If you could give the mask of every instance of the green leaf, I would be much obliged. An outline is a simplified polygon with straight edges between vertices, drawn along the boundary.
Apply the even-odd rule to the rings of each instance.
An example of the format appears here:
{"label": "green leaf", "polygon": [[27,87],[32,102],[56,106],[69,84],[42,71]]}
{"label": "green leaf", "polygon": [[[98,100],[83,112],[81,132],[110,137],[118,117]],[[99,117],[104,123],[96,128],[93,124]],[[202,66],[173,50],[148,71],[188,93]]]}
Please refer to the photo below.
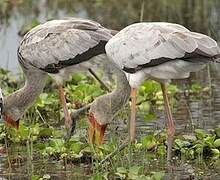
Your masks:
{"label": "green leaf", "polygon": [[191,86],[191,90],[196,93],[199,93],[201,90],[202,89],[200,84],[196,83]]}
{"label": "green leaf", "polygon": [[50,155],[50,156],[55,154],[56,150],[52,147],[46,147],[45,150],[46,154]]}
{"label": "green leaf", "polygon": [[118,173],[122,174],[126,174],[128,172],[126,168],[124,167],[118,167],[117,170]]}
{"label": "green leaf", "polygon": [[219,148],[220,146],[220,138],[218,139],[216,139],[213,144],[216,148]]}
{"label": "green leaf", "polygon": [[193,148],[194,148],[196,153],[199,154],[203,153],[203,145],[201,144],[197,144],[192,147]]}
{"label": "green leaf", "polygon": [[153,172],[153,174],[152,178],[155,180],[162,180],[165,175],[165,172],[161,171],[159,172]]}
{"label": "green leaf", "polygon": [[46,148],[46,144],[44,143],[37,143],[35,146],[37,149],[42,150]]}
{"label": "green leaf", "polygon": [[154,136],[153,135],[150,135],[143,137],[141,141],[144,147],[145,147],[149,150],[156,146],[156,140]]}
{"label": "green leaf", "polygon": [[66,149],[64,145],[64,140],[62,139],[54,139],[50,140],[49,144],[53,149],[55,152],[59,153],[63,153],[67,150]]}
{"label": "green leaf", "polygon": [[39,180],[40,178],[40,176],[36,175],[32,175],[31,178],[31,180]]}
{"label": "green leaf", "polygon": [[156,119],[156,115],[154,114],[148,114],[144,116],[144,120],[147,122],[151,121]]}
{"label": "green leaf", "polygon": [[166,147],[163,145],[159,145],[157,149],[157,153],[160,157],[164,157],[166,154]]}
{"label": "green leaf", "polygon": [[29,129],[22,124],[19,126],[19,128],[18,132],[21,139],[24,140],[28,140],[29,138]]}
{"label": "green leaf", "polygon": [[220,156],[220,151],[217,149],[211,149],[212,153],[212,157],[216,159],[218,159]]}
{"label": "green leaf", "polygon": [[176,85],[174,85],[170,84],[168,87],[168,92],[172,94],[176,94],[174,93],[178,92],[178,89]]}
{"label": "green leaf", "polygon": [[108,178],[109,172],[106,172],[102,175],[105,180],[106,180],[110,179]]}
{"label": "green leaf", "polygon": [[38,135],[39,133],[40,127],[39,123],[37,123],[30,126],[30,133],[33,135]]}
{"label": "green leaf", "polygon": [[73,79],[76,83],[86,79],[86,76],[85,75],[81,73],[77,73],[76,75],[75,73],[73,77],[72,75],[72,81]]}
{"label": "green leaf", "polygon": [[183,135],[183,137],[185,140],[189,140],[191,142],[197,141],[195,140],[197,139],[196,136],[192,135]]}
{"label": "green leaf", "polygon": [[98,174],[95,174],[89,179],[94,180],[103,180],[103,177],[101,173],[96,173]]}
{"label": "green leaf", "polygon": [[126,178],[126,174],[123,174],[116,172],[115,175],[120,177],[120,179],[125,179]]}
{"label": "green leaf", "polygon": [[83,143],[77,142],[71,144],[71,149],[74,153],[78,154],[81,150],[81,144]]}
{"label": "green leaf", "polygon": [[142,103],[137,107],[141,110],[139,111],[149,112],[150,108],[150,106],[149,102],[144,102]]}
{"label": "green leaf", "polygon": [[49,137],[53,135],[53,133],[54,129],[52,128],[44,128],[40,130],[39,135],[41,137]]}
{"label": "green leaf", "polygon": [[179,148],[176,149],[181,149],[181,148],[190,146],[192,144],[189,142],[184,140],[178,139],[176,139],[175,141],[175,145]]}
{"label": "green leaf", "polygon": [[128,173],[128,179],[135,180],[139,179],[139,176],[137,175],[131,174],[133,173]]}
{"label": "green leaf", "polygon": [[220,127],[219,127],[215,129],[215,134],[216,132],[217,137],[220,137]]}
{"label": "green leaf", "polygon": [[139,166],[133,166],[129,168],[129,174],[135,175],[139,175],[143,169],[143,167]]}
{"label": "green leaf", "polygon": [[43,174],[43,179],[50,179],[51,178],[49,174],[45,174],[44,176]]}
{"label": "green leaf", "polygon": [[152,178],[148,176],[142,175],[140,175],[140,177],[139,175],[137,179],[140,180],[152,180]]}
{"label": "green leaf", "polygon": [[205,138],[204,139],[204,143],[208,145],[210,147],[212,147],[213,144],[215,139],[215,136],[209,136]]}
{"label": "green leaf", "polygon": [[139,89],[139,93],[146,96],[147,94],[147,96],[152,95],[158,91],[160,90],[160,88],[159,84],[154,81],[146,81],[143,83],[142,84]]}
{"label": "green leaf", "polygon": [[206,131],[202,129],[196,129],[195,132],[196,136],[198,139],[202,139],[206,137],[207,135]]}

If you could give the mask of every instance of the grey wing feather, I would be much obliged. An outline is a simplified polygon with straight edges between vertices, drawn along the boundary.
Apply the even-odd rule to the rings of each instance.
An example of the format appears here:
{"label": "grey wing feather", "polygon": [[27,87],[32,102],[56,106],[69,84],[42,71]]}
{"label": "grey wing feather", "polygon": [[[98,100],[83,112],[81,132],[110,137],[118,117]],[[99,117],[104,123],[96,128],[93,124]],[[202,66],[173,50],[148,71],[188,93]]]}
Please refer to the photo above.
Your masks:
{"label": "grey wing feather", "polygon": [[103,41],[107,42],[112,36],[110,31],[104,28],[99,24],[95,22],[87,20],[73,18],[68,20],[58,20],[50,21],[35,28],[33,30],[26,34],[24,38],[19,47],[18,52],[25,62],[22,63],[30,64],[38,68],[42,69],[51,64],[57,64],[60,62],[72,59],[78,55],[82,54],[87,51],[87,50],[96,46]]}
{"label": "grey wing feather", "polygon": [[143,65],[145,66],[152,63],[154,65],[159,63],[163,63],[172,59],[180,59],[185,57],[185,55],[189,55],[193,56],[196,54],[201,56],[210,57],[214,56],[220,53],[219,47],[218,47],[216,42],[208,36],[198,33],[191,32],[187,29],[180,25],[173,24],[169,23],[139,23],[129,26],[121,31],[117,34],[107,43],[106,48],[106,52],[109,58],[113,60],[121,68],[137,68]]}

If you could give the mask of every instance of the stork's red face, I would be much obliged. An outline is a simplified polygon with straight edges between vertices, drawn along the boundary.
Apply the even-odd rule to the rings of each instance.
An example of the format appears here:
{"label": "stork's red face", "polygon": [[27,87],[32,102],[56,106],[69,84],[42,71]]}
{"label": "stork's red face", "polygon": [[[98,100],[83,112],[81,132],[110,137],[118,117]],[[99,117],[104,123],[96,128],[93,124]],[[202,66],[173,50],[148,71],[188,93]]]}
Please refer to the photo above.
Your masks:
{"label": "stork's red face", "polygon": [[15,121],[9,116],[5,115],[3,115],[4,123],[5,121],[6,126],[17,129],[19,128],[19,120]]}
{"label": "stork's red face", "polygon": [[1,88],[0,89],[0,119],[1,121],[3,117],[3,121],[4,120],[6,125],[10,127],[18,129],[19,125],[19,121],[14,121],[10,116],[6,115],[3,113],[4,105],[3,98],[4,100]]}
{"label": "stork's red face", "polygon": [[104,141],[104,135],[107,125],[100,125],[95,118],[93,114],[94,113],[90,113],[88,118],[89,120],[89,127],[88,132],[89,140],[88,140],[90,144],[95,144],[99,145],[103,143]]}

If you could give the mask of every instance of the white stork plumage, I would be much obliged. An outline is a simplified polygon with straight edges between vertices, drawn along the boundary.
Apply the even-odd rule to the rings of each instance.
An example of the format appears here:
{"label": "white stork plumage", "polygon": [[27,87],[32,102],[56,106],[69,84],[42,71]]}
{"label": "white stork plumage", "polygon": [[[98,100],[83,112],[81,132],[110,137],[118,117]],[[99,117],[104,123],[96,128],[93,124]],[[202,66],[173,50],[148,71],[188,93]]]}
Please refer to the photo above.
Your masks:
{"label": "white stork plumage", "polygon": [[[154,22],[150,23],[138,23],[130,25],[123,29],[107,42],[106,47],[106,55],[121,69],[125,72],[128,81],[132,89],[131,94],[132,101],[131,106],[131,112],[130,131],[131,141],[135,141],[135,127],[136,105],[136,91],[140,84],[146,79],[152,79],[160,82],[163,94],[166,114],[167,116],[168,150],[167,159],[171,160],[171,151],[173,139],[175,131],[172,115],[168,100],[166,84],[172,79],[181,79],[189,77],[190,72],[194,72],[203,68],[206,63],[213,62],[216,58],[220,56],[220,51],[216,41],[205,35],[198,33],[189,31],[187,28],[177,24],[161,22]],[[100,112],[97,111],[97,104],[91,107],[90,113],[97,123],[98,124],[104,126],[109,121],[105,122],[99,120],[105,116],[100,116]],[[124,87],[114,100],[123,96],[127,96],[128,92],[125,91],[125,85]],[[111,108],[115,107],[113,104]]]}
{"label": "white stork plumage", "polygon": [[95,64],[102,62],[106,59],[105,50],[105,45],[115,32],[115,31],[102,27],[99,23],[89,20],[74,18],[69,18],[67,19],[49,21],[34,28],[25,35],[19,46],[17,53],[19,62],[25,75],[26,80],[23,88],[5,97],[4,98],[3,112],[2,112],[5,122],[14,127],[18,127],[18,121],[25,111],[34,101],[42,91],[45,85],[45,81],[48,74],[56,81],[59,87],[59,92],[64,111],[65,119],[65,125],[68,130],[71,129],[72,121],[66,105],[66,100],[64,94],[63,84],[70,74],[87,70]]}

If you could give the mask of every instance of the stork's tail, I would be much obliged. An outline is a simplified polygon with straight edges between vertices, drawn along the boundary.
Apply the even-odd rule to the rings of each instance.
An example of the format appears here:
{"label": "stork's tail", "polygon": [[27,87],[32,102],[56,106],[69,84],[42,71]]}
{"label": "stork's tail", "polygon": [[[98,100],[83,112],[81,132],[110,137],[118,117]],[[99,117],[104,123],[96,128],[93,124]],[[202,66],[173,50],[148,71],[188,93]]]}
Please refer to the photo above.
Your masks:
{"label": "stork's tail", "polygon": [[213,57],[213,61],[217,63],[220,63],[220,54],[218,54]]}

